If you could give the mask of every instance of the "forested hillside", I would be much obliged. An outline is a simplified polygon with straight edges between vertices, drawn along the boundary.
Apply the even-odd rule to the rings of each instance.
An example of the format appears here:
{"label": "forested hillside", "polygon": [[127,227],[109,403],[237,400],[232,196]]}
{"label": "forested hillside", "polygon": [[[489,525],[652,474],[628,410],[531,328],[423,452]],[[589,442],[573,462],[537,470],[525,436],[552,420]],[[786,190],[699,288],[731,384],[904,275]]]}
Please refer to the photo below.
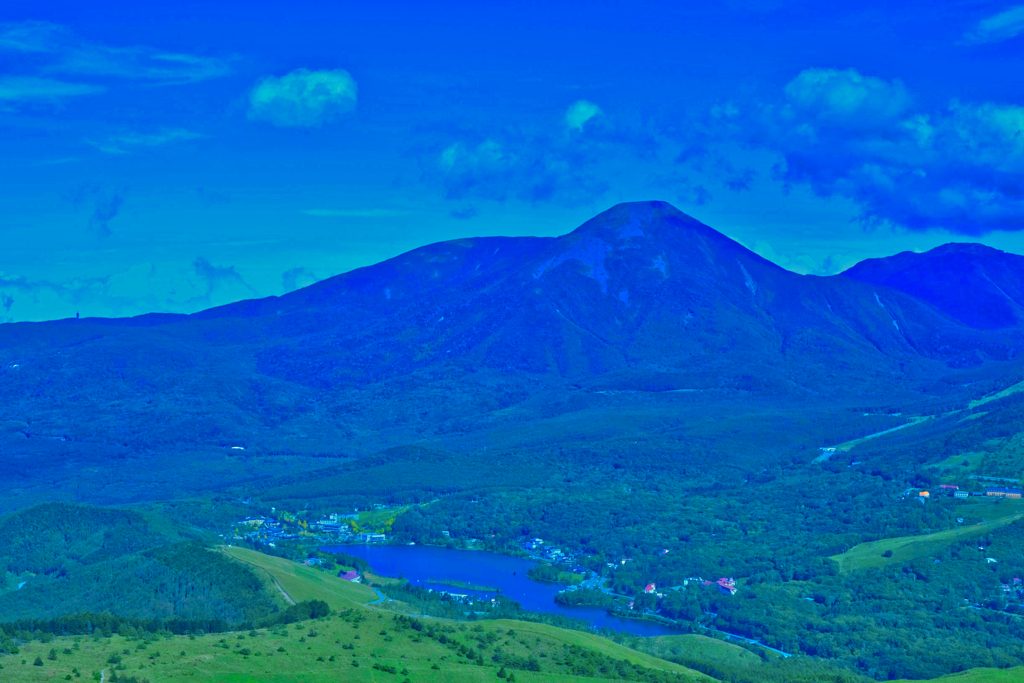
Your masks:
{"label": "forested hillside", "polygon": [[43,504],[0,518],[0,570],[6,574],[5,588],[0,594],[0,621],[88,613],[108,612],[134,618],[176,618],[190,620],[219,620],[225,623],[250,622],[278,610],[278,604],[252,572],[179,533],[155,530],[143,515],[131,511],[62,504]]}

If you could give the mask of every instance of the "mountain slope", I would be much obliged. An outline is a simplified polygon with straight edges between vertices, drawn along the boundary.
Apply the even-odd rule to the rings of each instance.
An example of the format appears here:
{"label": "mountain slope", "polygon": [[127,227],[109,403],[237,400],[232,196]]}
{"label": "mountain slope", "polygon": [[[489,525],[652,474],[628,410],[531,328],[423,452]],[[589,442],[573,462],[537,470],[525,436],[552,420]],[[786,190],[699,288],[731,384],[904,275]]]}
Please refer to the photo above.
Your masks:
{"label": "mountain slope", "polygon": [[[821,395],[833,404],[892,405],[960,389],[964,382],[942,378],[962,367],[998,368],[1024,345],[1021,326],[979,329],[956,319],[939,307],[891,287],[846,275],[823,278],[789,273],[662,201],[618,205],[559,238],[477,238],[433,244],[279,297],[240,302],[188,316],[148,316],[127,320],[78,320],[0,325],[0,481],[12,491],[29,492],[41,481],[62,482],[61,496],[69,500],[135,500],[141,497],[186,495],[200,482],[229,488],[263,476],[300,477],[323,466],[317,459],[362,456],[397,446],[441,440],[440,448],[471,451],[499,432],[541,449],[555,430],[581,448],[595,439],[618,439],[590,416],[629,413],[662,425],[697,414],[711,431],[737,419],[732,435],[761,423],[736,417],[784,402],[820,408]],[[648,405],[640,395],[652,392],[714,392],[723,416],[715,418],[708,401],[682,409]],[[794,444],[811,432],[787,429],[777,444]],[[698,452],[711,442],[727,447],[725,433],[709,431]],[[610,404],[608,392],[632,393]]]}
{"label": "mountain slope", "polygon": [[904,252],[891,257],[865,260],[842,274],[854,279],[895,289],[925,301],[950,317],[974,328],[995,329],[1019,326],[1024,319],[1024,256],[1006,253],[980,244],[947,244],[923,253]]}

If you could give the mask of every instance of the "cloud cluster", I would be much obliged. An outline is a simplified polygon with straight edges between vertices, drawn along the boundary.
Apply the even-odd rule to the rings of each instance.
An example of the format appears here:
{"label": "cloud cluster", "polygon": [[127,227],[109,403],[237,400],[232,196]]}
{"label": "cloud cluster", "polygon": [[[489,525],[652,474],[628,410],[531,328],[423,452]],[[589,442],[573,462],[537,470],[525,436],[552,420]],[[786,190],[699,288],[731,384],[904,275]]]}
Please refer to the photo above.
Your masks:
{"label": "cloud cluster", "polygon": [[512,131],[472,141],[456,141],[444,147],[436,157],[436,172],[448,200],[465,200],[475,198],[496,201],[515,199],[530,203],[552,202],[565,205],[576,205],[592,200],[609,190],[609,183],[592,172],[597,155],[593,145],[583,144],[575,145],[556,136]]}
{"label": "cloud cluster", "polygon": [[250,93],[249,119],[264,121],[283,127],[317,127],[355,109],[358,86],[349,73],[343,70],[327,70],[313,71],[306,69],[298,69],[280,77],[266,77]]}
{"label": "cloud cluster", "polygon": [[115,317],[152,312],[188,313],[258,295],[233,267],[215,265],[201,257],[188,264],[157,266],[151,263],[141,263],[103,277],[77,278],[68,281],[34,280],[18,275],[0,273],[0,307],[10,320],[43,320],[72,317],[79,311],[83,316]]}
{"label": "cloud cluster", "polygon": [[592,102],[585,100],[579,100],[570,106],[566,112],[566,125],[572,130],[582,131],[585,124],[590,120],[603,113],[600,107]]}
{"label": "cloud cluster", "polygon": [[157,84],[172,84],[189,83],[228,75],[231,69],[225,60],[189,54],[169,52],[146,46],[111,46],[86,40],[65,27],[53,23],[37,21],[0,24],[0,51],[18,54],[30,62],[42,73],[78,76],[119,78],[145,81]]}
{"label": "cloud cluster", "polygon": [[734,107],[720,108],[711,119],[720,142],[731,140],[770,150],[782,156],[775,174],[787,185],[805,184],[820,196],[842,196],[852,200],[862,209],[859,218],[865,225],[888,224],[915,230],[942,228],[963,234],[980,234],[994,230],[1024,230],[1024,107],[1003,104],[952,102],[936,111],[917,108],[903,83],[864,76],[854,70],[810,69],[801,72],[786,86],[780,102],[751,106],[745,110]]}
{"label": "cloud cluster", "polygon": [[1018,5],[990,17],[984,18],[970,31],[965,34],[961,42],[967,45],[974,45],[1000,42],[1014,38],[1024,33],[1024,5]]}
{"label": "cloud cluster", "polygon": [[285,293],[289,293],[298,289],[314,284],[320,280],[313,272],[304,267],[295,267],[285,271],[282,275],[282,287]]}
{"label": "cloud cluster", "polygon": [[233,266],[216,266],[205,258],[199,257],[192,263],[195,274],[203,284],[206,301],[211,299],[216,290],[226,288],[241,289],[245,296],[258,296],[258,292],[249,285],[245,281]]}
{"label": "cloud cluster", "polygon": [[77,212],[88,208],[89,214],[87,227],[89,231],[93,233],[99,238],[105,238],[110,236],[111,232],[109,225],[119,214],[127,194],[126,190],[109,190],[99,183],[87,182],[72,187],[64,194],[64,199],[70,203]]}
{"label": "cloud cluster", "polygon": [[115,192],[108,195],[101,195],[96,197],[92,212],[89,219],[89,230],[94,233],[100,238],[108,237],[111,233],[109,224],[119,213],[125,198],[124,192]]}

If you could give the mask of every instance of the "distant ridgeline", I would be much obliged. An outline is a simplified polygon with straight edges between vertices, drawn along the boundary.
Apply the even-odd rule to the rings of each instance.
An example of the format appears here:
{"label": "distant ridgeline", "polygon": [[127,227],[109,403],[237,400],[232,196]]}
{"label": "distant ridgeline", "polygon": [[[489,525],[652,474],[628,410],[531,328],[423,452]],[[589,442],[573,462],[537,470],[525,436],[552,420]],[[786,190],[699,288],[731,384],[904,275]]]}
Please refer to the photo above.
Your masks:
{"label": "distant ridgeline", "polygon": [[196,531],[185,531],[168,521],[132,511],[67,504],[43,504],[0,518],[0,571],[6,575],[6,587],[0,594],[0,623],[44,617],[51,619],[81,613],[105,613],[109,616],[72,617],[61,627],[74,628],[85,618],[108,629],[127,622],[138,628],[211,630],[244,623],[255,623],[279,612],[274,598],[249,569],[205,548]]}

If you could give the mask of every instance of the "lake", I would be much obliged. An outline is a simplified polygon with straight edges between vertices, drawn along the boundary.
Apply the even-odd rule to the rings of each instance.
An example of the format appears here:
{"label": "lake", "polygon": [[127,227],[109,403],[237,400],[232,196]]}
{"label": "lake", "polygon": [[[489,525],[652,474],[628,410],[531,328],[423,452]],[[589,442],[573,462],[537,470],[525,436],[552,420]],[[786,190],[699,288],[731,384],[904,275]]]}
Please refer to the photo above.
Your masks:
{"label": "lake", "polygon": [[524,609],[536,612],[554,613],[586,621],[599,628],[605,628],[641,636],[677,635],[681,632],[652,622],[618,618],[610,615],[602,608],[568,607],[554,603],[554,595],[566,586],[532,581],[527,575],[528,570],[536,565],[534,561],[481,551],[459,550],[428,546],[360,545],[325,546],[322,550],[341,552],[365,559],[371,564],[374,573],[385,576],[404,577],[413,585],[451,593],[493,597],[495,593],[471,590],[430,581],[438,579],[501,589],[501,595],[521,604]]}

